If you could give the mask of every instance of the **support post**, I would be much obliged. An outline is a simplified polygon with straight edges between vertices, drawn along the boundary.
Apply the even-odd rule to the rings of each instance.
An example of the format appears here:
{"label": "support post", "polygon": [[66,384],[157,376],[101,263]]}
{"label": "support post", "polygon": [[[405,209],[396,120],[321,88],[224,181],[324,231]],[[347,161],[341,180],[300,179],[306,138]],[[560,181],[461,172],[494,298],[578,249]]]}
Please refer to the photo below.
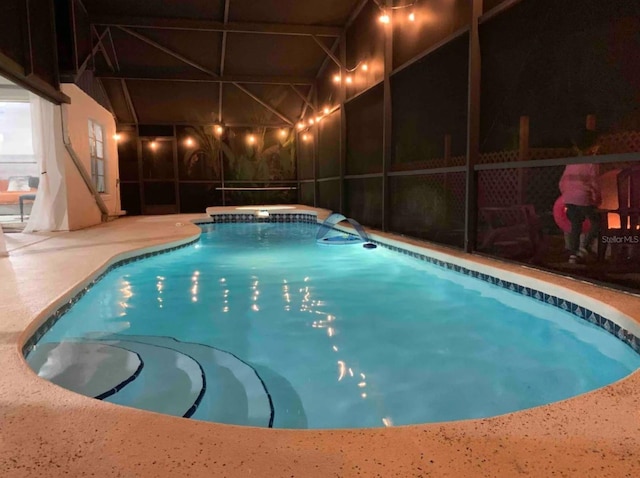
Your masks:
{"label": "support post", "polygon": [[[391,23],[383,25],[384,31],[384,68],[383,91],[383,135],[382,180],[382,217],[381,223],[383,232],[389,230],[389,183],[388,174],[391,162],[392,150],[392,105],[390,75],[393,69],[393,25]],[[392,0],[387,0],[386,4],[390,7],[393,5]]]}
{"label": "support post", "polygon": [[530,124],[528,116],[521,116],[519,124],[519,161],[525,161],[529,159],[529,138]]}
{"label": "support post", "polygon": [[176,200],[175,199],[175,204],[177,209],[177,213],[181,212],[180,198],[179,175],[178,147],[177,127],[173,124],[173,146],[172,150],[173,160],[174,187]]}
{"label": "support post", "polygon": [[[319,193],[319,184],[318,180],[319,172],[318,148],[319,144],[319,136],[320,126],[318,121],[316,120],[311,130],[313,135],[312,141],[313,149],[313,167],[314,207],[318,207]],[[314,87],[313,102],[315,111],[318,111],[318,89]]]}
{"label": "support post", "polygon": [[480,49],[478,20],[482,13],[482,0],[472,0],[469,39],[468,95],[467,142],[466,183],[465,212],[465,228],[464,251],[470,253],[475,250],[477,235],[477,178],[474,167],[479,157],[480,109],[481,54]]}
{"label": "support post", "polygon": [[[519,161],[527,161],[529,158],[529,139],[530,125],[528,116],[520,116],[519,133],[519,155],[518,157]],[[526,171],[523,167],[518,170],[518,204],[526,204]]]}
{"label": "support post", "polygon": [[445,134],[444,139],[444,167],[448,167],[450,164],[451,154],[452,138],[451,134]]}
{"label": "support post", "polygon": [[[346,186],[345,181],[347,150],[347,120],[345,107],[346,95],[346,82],[341,81],[339,88],[340,116],[340,146],[339,169],[339,183],[340,199],[339,212],[346,216]],[[344,66],[346,63],[346,32],[341,36],[339,46],[339,52],[342,64],[341,73],[341,78],[346,78],[346,70]]]}
{"label": "support post", "polygon": [[[444,139],[444,167],[448,167],[450,165],[451,155],[452,138],[451,134],[445,134]],[[444,190],[446,194],[449,189],[449,173],[444,173]],[[445,217],[449,218],[449,212],[451,208],[449,201],[445,201],[445,209],[446,215]]]}

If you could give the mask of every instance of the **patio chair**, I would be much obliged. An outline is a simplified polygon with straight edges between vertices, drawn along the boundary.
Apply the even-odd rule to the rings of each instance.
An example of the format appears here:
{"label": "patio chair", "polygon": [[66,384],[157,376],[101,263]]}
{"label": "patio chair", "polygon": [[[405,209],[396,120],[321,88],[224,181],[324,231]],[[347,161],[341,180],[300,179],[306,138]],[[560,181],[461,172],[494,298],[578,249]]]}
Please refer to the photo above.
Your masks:
{"label": "patio chair", "polygon": [[[633,237],[640,237],[640,163],[622,170],[618,173],[617,180],[618,208],[601,211],[600,232],[601,238],[598,242],[598,259],[603,261],[609,242],[603,238],[618,237],[620,242],[615,245],[633,245],[640,248],[640,244],[635,244]],[[618,216],[619,224],[611,220],[611,215]],[[621,248],[612,248],[612,252]]]}

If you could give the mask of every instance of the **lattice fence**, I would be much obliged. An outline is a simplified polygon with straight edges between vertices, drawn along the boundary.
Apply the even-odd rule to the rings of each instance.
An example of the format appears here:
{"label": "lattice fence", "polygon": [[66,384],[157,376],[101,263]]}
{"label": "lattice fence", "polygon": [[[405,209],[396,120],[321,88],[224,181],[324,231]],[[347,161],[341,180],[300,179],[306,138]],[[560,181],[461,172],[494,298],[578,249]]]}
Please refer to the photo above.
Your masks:
{"label": "lattice fence", "polygon": [[547,159],[564,158],[574,156],[574,154],[571,148],[531,148],[528,152],[528,160],[538,160]]}
{"label": "lattice fence", "polygon": [[464,166],[466,162],[466,155],[450,157],[448,161],[443,158],[437,158],[425,160],[402,163],[396,163],[391,165],[390,170],[393,171],[411,171],[458,166]]}
{"label": "lattice fence", "polygon": [[466,173],[452,173],[446,175],[446,182],[449,200],[447,205],[448,215],[451,219],[450,222],[455,222],[455,218],[464,218],[465,214],[466,184]]}
{"label": "lattice fence", "polygon": [[508,206],[521,203],[519,188],[520,181],[519,177],[520,173],[517,169],[502,169],[500,170],[487,170],[478,172],[478,201],[479,207],[496,206]]}
{"label": "lattice fence", "polygon": [[562,174],[564,170],[564,166],[552,166],[554,167],[535,168],[524,171],[526,179],[525,184],[525,203],[534,205],[535,209],[538,214],[551,213],[556,199],[560,196],[559,183]]}
{"label": "lattice fence", "polygon": [[458,156],[454,156],[450,158],[446,165],[450,167],[463,166],[466,164],[466,155],[462,155]]}
{"label": "lattice fence", "polygon": [[633,152],[640,152],[640,131],[627,131],[623,132],[602,135],[600,138],[600,146],[601,144],[600,154],[628,153]]}
{"label": "lattice fence", "polygon": [[519,157],[519,153],[518,150],[508,150],[504,151],[501,151],[485,153],[480,154],[479,160],[479,164],[500,163],[515,161],[518,161]]}

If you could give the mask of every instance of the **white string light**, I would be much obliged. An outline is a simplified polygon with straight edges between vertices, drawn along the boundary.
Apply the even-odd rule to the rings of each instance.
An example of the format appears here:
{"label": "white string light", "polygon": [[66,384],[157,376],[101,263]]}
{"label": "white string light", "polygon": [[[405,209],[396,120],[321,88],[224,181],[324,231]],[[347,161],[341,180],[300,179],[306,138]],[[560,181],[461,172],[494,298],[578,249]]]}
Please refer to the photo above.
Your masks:
{"label": "white string light", "polygon": [[417,4],[419,0],[415,0],[411,3],[406,5],[392,6],[384,6],[380,4],[379,0],[374,0],[375,4],[377,5],[381,12],[380,16],[378,18],[379,22],[386,25],[391,23],[391,14],[393,10],[411,9],[407,17],[408,21],[412,22],[416,22],[416,15],[413,8]]}
{"label": "white string light", "polygon": [[[408,21],[412,22],[416,22],[416,15],[413,7],[417,5],[420,0],[415,0],[410,4],[395,6],[385,6],[381,5],[379,0],[374,0],[375,4],[379,8],[381,13],[378,19],[383,24],[391,24],[391,14],[393,10],[410,9],[409,13],[407,16]],[[347,74],[356,72],[359,69],[364,72],[369,72],[369,65],[365,60],[361,60],[356,66],[351,69],[344,67],[342,71],[346,72],[345,83],[350,85],[354,83],[354,76]],[[307,125],[302,117],[296,128],[301,132],[316,123],[319,123],[323,118],[323,116],[317,116],[314,118],[310,118]],[[342,73],[337,73],[332,76],[332,81],[337,84],[342,83]],[[323,109],[324,116],[328,115],[331,111],[328,106]]]}

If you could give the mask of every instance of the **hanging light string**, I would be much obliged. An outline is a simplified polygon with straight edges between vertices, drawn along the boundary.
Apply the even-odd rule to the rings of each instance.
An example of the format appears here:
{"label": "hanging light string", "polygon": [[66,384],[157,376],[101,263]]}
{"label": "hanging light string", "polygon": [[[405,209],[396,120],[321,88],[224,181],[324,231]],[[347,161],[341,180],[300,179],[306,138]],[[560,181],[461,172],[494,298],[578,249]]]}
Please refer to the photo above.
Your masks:
{"label": "hanging light string", "polygon": [[356,66],[350,69],[345,67],[345,71],[348,73],[350,73],[354,72],[362,66],[364,67],[362,68],[366,71],[368,68],[367,64],[365,60],[361,60]]}
{"label": "hanging light string", "polygon": [[412,3],[404,5],[394,6],[384,6],[380,4],[379,0],[374,0],[374,2],[378,7],[381,11],[390,10],[399,10],[413,7],[419,3],[419,0],[414,0]]}
{"label": "hanging light string", "polygon": [[[302,134],[303,141],[307,141],[310,139],[309,128],[320,121],[335,108],[324,107],[323,111],[324,115],[319,114],[305,121],[302,116],[296,126],[298,132]],[[383,23],[388,24],[392,21],[388,12],[396,10],[411,9],[419,3],[419,0],[414,0],[410,3],[404,5],[392,6],[385,6],[381,5],[380,0],[374,0],[374,2],[381,12],[379,20]],[[366,71],[370,70],[366,60],[361,60],[352,68],[343,67],[346,74],[345,81],[348,85],[353,83],[353,76],[349,75],[359,70]],[[342,72],[333,75],[334,83],[342,83]],[[411,10],[409,16],[409,21],[415,22],[415,14]]]}
{"label": "hanging light string", "polygon": [[416,18],[413,8],[418,4],[419,0],[415,0],[411,3],[403,5],[393,6],[384,6],[380,4],[379,0],[373,0],[378,7],[381,13],[379,20],[382,24],[391,24],[391,17],[389,13],[395,10],[411,9],[407,19],[411,22],[415,22]]}

